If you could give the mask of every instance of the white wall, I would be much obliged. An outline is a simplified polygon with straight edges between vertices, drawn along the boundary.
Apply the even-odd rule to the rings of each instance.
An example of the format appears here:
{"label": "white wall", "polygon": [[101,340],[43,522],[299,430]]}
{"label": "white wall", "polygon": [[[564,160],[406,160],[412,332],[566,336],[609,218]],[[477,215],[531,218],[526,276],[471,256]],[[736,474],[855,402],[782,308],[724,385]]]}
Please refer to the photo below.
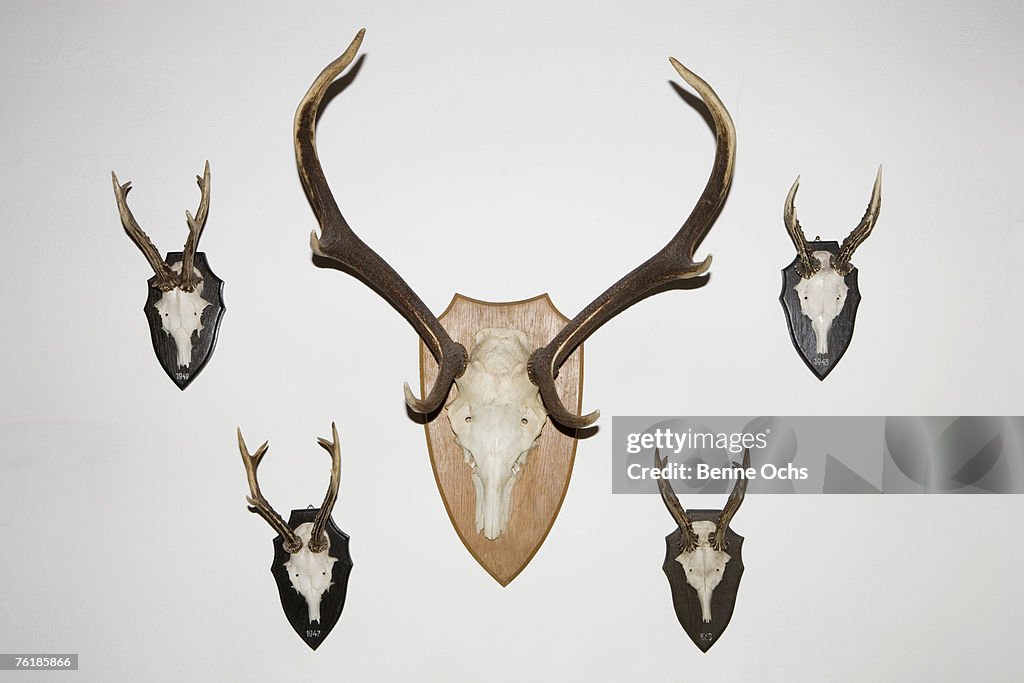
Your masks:
{"label": "white wall", "polygon": [[[702,656],[678,627],[660,565],[671,522],[657,497],[610,495],[612,414],[750,415],[1023,414],[1019,256],[1023,252],[1021,3],[1011,0],[978,3],[622,2],[317,2],[301,7],[269,2],[5,2],[1,19],[0,317],[4,322],[0,424],[0,651],[81,652],[81,680],[493,680],[944,680],[1013,678],[1024,542],[1016,524],[1024,508],[1020,496],[753,497],[736,518],[747,566],[732,625],[712,651]],[[662,294],[623,313],[587,343],[586,408],[603,410],[602,430],[580,445],[572,483],[554,531],[526,571],[503,590],[476,565],[451,529],[429,468],[422,429],[405,416],[400,383],[417,378],[416,337],[393,310],[351,277],[312,266],[306,237],[316,224],[295,172],[291,133],[293,109],[313,78],[364,25],[364,66],[354,84],[326,108],[318,136],[325,167],[348,219],[438,312],[455,291],[496,301],[547,293],[569,315],[666,241],[693,205],[710,170],[714,139],[698,113],[673,92],[672,54],[710,81],[729,108],[739,131],[737,168],[730,200],[699,253],[716,256],[706,288]],[[237,424],[252,442],[272,441],[263,474],[265,491],[280,510],[320,502],[327,463],[314,441],[334,419],[342,432],[345,471],[335,519],[353,538],[354,569],[343,619],[318,653],[311,653],[288,627],[269,574],[272,530],[244,509],[245,478],[233,440]],[[180,249],[197,193],[192,178],[211,159],[212,209],[201,247],[226,285],[227,312],[213,361],[183,395],[164,375],[153,355],[142,309],[148,268],[119,225],[108,173],[133,181],[132,208],[162,251]],[[863,215],[877,164],[884,164],[883,208],[874,235],[857,252],[863,298],[852,348],[824,384],[813,378],[792,348],[779,303],[780,271],[794,256],[780,218],[786,190],[801,173],[800,217],[810,236],[842,238]]]}

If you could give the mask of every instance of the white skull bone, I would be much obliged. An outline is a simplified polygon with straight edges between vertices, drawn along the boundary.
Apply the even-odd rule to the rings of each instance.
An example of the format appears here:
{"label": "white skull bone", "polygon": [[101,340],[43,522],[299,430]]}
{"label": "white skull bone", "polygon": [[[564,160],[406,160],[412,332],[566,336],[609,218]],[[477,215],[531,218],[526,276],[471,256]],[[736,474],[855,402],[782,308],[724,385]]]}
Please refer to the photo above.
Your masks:
{"label": "white skull bone", "polygon": [[305,600],[307,604],[309,622],[316,621],[320,624],[320,606],[322,597],[332,585],[331,581],[333,566],[338,559],[329,555],[330,545],[329,537],[325,534],[327,546],[322,552],[314,553],[308,549],[313,523],[307,522],[296,527],[294,531],[302,541],[302,547],[295,553],[291,554],[284,566],[293,587]]}
{"label": "white skull bone", "polygon": [[[164,292],[155,305],[164,332],[173,338],[177,353],[177,365],[183,367],[187,367],[191,364],[192,342],[192,334],[203,330],[202,315],[204,310],[212,304],[201,297],[204,281],[200,280],[192,292],[176,287]],[[182,266],[180,262],[171,266],[175,272],[180,273]]]}
{"label": "white skull bone", "polygon": [[696,547],[691,551],[682,553],[674,559],[683,567],[687,582],[697,593],[702,612],[702,621],[708,624],[711,620],[711,599],[714,589],[720,584],[725,572],[725,568],[731,557],[727,552],[715,550],[711,545],[709,537],[717,528],[713,521],[692,521],[692,528],[697,537]]}
{"label": "white skull bone", "polygon": [[457,395],[446,407],[446,413],[457,441],[463,450],[465,462],[470,465],[476,494],[476,527],[490,540],[498,538],[507,528],[510,516],[512,491],[529,453],[537,444],[547,416],[536,387],[527,376],[527,362],[530,354],[529,341],[524,333],[513,329],[487,328],[477,331],[464,375],[456,380]]}
{"label": "white skull bone", "polygon": [[845,282],[845,278],[833,269],[830,262],[832,254],[826,251],[815,251],[812,255],[820,264],[819,271],[809,278],[802,278],[794,288],[797,293],[803,315],[809,318],[816,338],[816,353],[821,354],[828,354],[828,334],[835,317],[843,310],[848,292],[848,287]]}

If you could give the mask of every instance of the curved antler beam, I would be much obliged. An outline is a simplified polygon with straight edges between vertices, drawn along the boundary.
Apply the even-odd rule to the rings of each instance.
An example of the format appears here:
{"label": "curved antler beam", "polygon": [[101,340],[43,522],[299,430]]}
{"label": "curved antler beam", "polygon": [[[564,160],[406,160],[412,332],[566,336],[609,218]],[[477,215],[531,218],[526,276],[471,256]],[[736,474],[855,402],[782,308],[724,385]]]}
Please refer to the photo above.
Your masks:
{"label": "curved antler beam", "polygon": [[694,251],[713,225],[730,187],[734,170],[736,137],[734,125],[726,108],[709,84],[671,57],[670,62],[679,74],[701,97],[708,107],[715,124],[717,149],[712,171],[706,187],[686,221],[668,244],[648,260],[616,282],[582,311],[546,346],[535,350],[529,359],[528,372],[531,380],[538,386],[542,399],[551,419],[567,427],[579,429],[591,425],[600,415],[599,410],[580,417],[567,409],[559,397],[554,382],[560,367],[574,350],[607,321],[657,288],[668,283],[701,275],[710,267],[711,255],[700,262],[693,262]]}
{"label": "curved antler beam", "polygon": [[300,102],[294,120],[294,143],[299,176],[321,228],[321,234],[311,233],[310,244],[314,253],[342,264],[363,278],[409,321],[439,364],[439,372],[434,384],[423,399],[418,399],[405,383],[406,403],[416,413],[427,414],[439,408],[448,395],[454,380],[464,372],[467,360],[466,349],[451,338],[434,315],[396,271],[354,233],[341,213],[325,176],[317,154],[315,138],[316,117],[321,102],[329,86],[355,60],[366,30],[361,29],[343,54],[323,69]]}

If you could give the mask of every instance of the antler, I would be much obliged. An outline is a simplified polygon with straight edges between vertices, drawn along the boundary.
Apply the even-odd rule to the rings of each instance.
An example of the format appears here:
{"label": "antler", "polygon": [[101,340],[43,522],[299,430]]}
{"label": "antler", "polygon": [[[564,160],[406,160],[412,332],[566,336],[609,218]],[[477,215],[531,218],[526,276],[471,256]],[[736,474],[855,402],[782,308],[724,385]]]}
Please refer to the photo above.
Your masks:
{"label": "antler", "polygon": [[127,234],[139,248],[153,269],[157,277],[154,286],[163,291],[180,288],[186,291],[193,291],[201,278],[196,277],[193,266],[195,253],[206,219],[209,207],[210,177],[209,161],[205,163],[204,177],[196,176],[201,190],[201,198],[195,219],[186,210],[186,217],[189,224],[189,235],[185,244],[181,273],[175,273],[162,257],[150,238],[141,228],[127,205],[126,198],[131,188],[131,181],[120,184],[116,175],[112,170],[112,182],[122,224]]}
{"label": "antler", "polygon": [[415,397],[407,382],[405,386],[406,402],[412,410],[424,414],[434,412],[446,398],[455,379],[464,373],[467,360],[466,349],[451,338],[434,315],[395,270],[354,233],[341,213],[329,186],[318,158],[315,140],[315,126],[318,109],[326,91],[335,78],[354,60],[363,39],[365,29],[361,29],[343,54],[325,68],[315,80],[299,104],[294,121],[295,150],[299,176],[321,228],[321,236],[311,232],[310,244],[314,253],[341,263],[359,275],[409,321],[439,364],[439,371],[433,387],[422,400]]}
{"label": "antler", "polygon": [[239,427],[237,433],[239,448],[248,479],[251,496],[247,496],[246,500],[250,504],[249,511],[261,515],[282,537],[284,550],[290,554],[298,552],[302,546],[302,541],[265,499],[260,490],[257,478],[257,469],[268,448],[268,442],[264,442],[257,450],[255,454],[250,455]]}
{"label": "antler", "polygon": [[877,220],[880,209],[880,190],[882,171],[881,165],[877,172],[875,182],[873,186],[872,195],[865,213],[858,225],[842,243],[839,252],[831,260],[832,267],[839,274],[844,276],[850,272],[852,268],[850,261],[854,252],[859,245],[865,241],[870,234]]}
{"label": "antler", "polygon": [[128,235],[139,248],[153,269],[157,277],[155,286],[164,291],[168,291],[176,286],[176,275],[163,259],[153,243],[145,232],[140,227],[126,203],[126,197],[131,188],[131,180],[121,185],[116,175],[112,170],[112,180],[115,196],[123,227]]}
{"label": "antler", "polygon": [[733,517],[738,510],[743,501],[748,483],[746,472],[750,465],[750,458],[749,447],[744,451],[744,458],[742,464],[742,474],[737,480],[732,492],[720,515],[714,531],[710,539],[710,543],[715,550],[723,551],[728,549],[727,536],[726,532]]}
{"label": "antler", "polygon": [[337,498],[340,480],[340,443],[335,423],[332,421],[332,433],[333,441],[329,441],[323,438],[318,438],[318,443],[331,454],[332,462],[330,483],[323,502],[314,520],[308,545],[309,550],[315,554],[324,551],[328,545],[328,539],[323,532],[330,517]]}
{"label": "antler", "polygon": [[784,208],[784,223],[798,254],[800,261],[796,265],[796,271],[803,278],[809,278],[819,271],[821,266],[816,258],[812,258],[809,252],[808,242],[797,217],[794,203],[800,180],[798,175],[788,194]]}
{"label": "antler", "polygon": [[696,205],[680,229],[665,247],[610,287],[582,311],[556,335],[548,345],[534,351],[529,359],[528,372],[533,383],[538,386],[543,402],[552,420],[571,428],[583,428],[593,423],[599,416],[599,410],[581,417],[568,410],[560,401],[554,381],[560,367],[577,347],[612,317],[666,283],[698,276],[710,268],[711,256],[698,263],[693,260],[695,249],[707,234],[717,216],[731,184],[735,157],[735,130],[729,113],[715,92],[705,81],[671,57],[670,62],[682,78],[696,90],[708,107],[715,124],[717,146],[713,168],[707,184]]}
{"label": "antler", "polygon": [[189,235],[185,243],[180,278],[182,290],[193,291],[200,279],[194,272],[194,258],[197,248],[206,220],[209,208],[210,182],[210,173],[209,162],[206,160],[203,177],[195,176],[201,191],[201,197],[195,218],[186,210],[186,218],[189,225]]}
{"label": "antler", "polygon": [[[677,523],[683,534],[683,543],[680,549],[684,552],[691,552],[696,548],[697,537],[692,527],[692,523],[668,480],[658,476],[657,480],[660,493],[666,507]],[[663,470],[668,462],[667,455],[663,460],[660,456],[660,451],[656,448],[655,455],[655,464],[658,469]]]}

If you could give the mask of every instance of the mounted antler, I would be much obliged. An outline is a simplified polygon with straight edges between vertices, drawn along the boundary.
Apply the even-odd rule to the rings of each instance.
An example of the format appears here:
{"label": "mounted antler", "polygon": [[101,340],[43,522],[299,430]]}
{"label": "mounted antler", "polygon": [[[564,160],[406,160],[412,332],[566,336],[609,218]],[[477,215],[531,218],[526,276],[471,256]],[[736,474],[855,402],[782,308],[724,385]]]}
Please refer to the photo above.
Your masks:
{"label": "mounted antler", "polygon": [[333,441],[329,441],[323,438],[318,438],[318,442],[331,456],[332,460],[331,477],[327,492],[313,523],[308,546],[311,552],[316,553],[324,551],[328,546],[328,540],[324,530],[333,510],[337,498],[340,481],[340,443],[335,423],[332,422],[332,435]]}
{"label": "mounted antler", "polygon": [[[711,87],[676,60],[669,59],[675,69],[704,99],[715,123],[717,148],[712,174],[696,206],[672,240],[654,256],[618,281],[575,317],[547,346],[533,350],[528,363],[528,377],[539,389],[544,405],[552,420],[574,429],[589,426],[600,414],[596,411],[585,416],[575,415],[561,403],[554,382],[559,369],[576,348],[610,318],[668,282],[699,276],[710,266],[710,256],[698,263],[693,260],[695,250],[712,226],[731,185],[735,155],[735,131],[729,113]],[[468,357],[465,348],[451,338],[429,310],[407,284],[384,260],[354,234],[339,210],[319,163],[315,143],[315,123],[318,107],[329,85],[354,59],[365,33],[361,29],[344,54],[323,70],[300,103],[295,118],[295,146],[300,178],[322,229],[322,235],[311,234],[311,247],[316,254],[338,261],[366,280],[412,324],[440,366],[434,385],[422,401],[415,398],[406,384],[406,401],[412,409],[421,413],[432,413],[445,400],[454,381],[464,373]]]}
{"label": "mounted antler", "polygon": [[680,229],[665,247],[610,287],[582,311],[545,346],[534,351],[530,358],[528,369],[530,378],[539,388],[545,406],[553,420],[568,427],[581,428],[591,425],[599,416],[599,410],[581,417],[566,409],[559,398],[554,382],[560,367],[575,349],[606,322],[659,287],[668,283],[701,275],[711,266],[711,256],[696,264],[693,259],[695,250],[711,228],[727,195],[732,180],[735,157],[735,129],[729,113],[715,92],[705,81],[671,57],[670,62],[682,78],[696,90],[707,106],[715,123],[716,153],[712,171],[707,184],[696,205]]}
{"label": "mounted antler", "polygon": [[251,495],[246,498],[250,506],[249,511],[261,515],[282,538],[284,542],[283,546],[286,552],[293,554],[299,551],[302,547],[303,543],[285,521],[272,507],[262,495],[257,478],[257,470],[268,448],[268,442],[264,442],[253,455],[249,453],[239,427],[237,431],[238,444],[248,479]]}
{"label": "mounted antler", "polygon": [[[668,479],[658,476],[657,481],[660,494],[666,507],[676,522],[683,534],[683,542],[680,548],[680,552],[692,552],[696,546],[697,538],[692,526],[692,521],[681,504]],[[655,449],[655,465],[660,470],[664,470],[668,463],[668,458],[660,458],[660,451]]]}
{"label": "mounted antler", "polygon": [[[715,530],[709,534],[709,544],[715,551],[724,551],[728,549],[726,531],[743,501],[748,483],[746,472],[750,465],[749,449],[745,449],[741,475],[738,479],[715,525]],[[657,480],[662,499],[670,513],[676,521],[683,534],[684,541],[680,552],[693,552],[698,542],[698,537],[693,528],[693,523],[682,506],[669,481],[660,476]],[[660,458],[660,451],[655,449],[655,465],[661,471],[667,466],[668,458]]]}
{"label": "mounted antler", "polygon": [[[830,266],[839,275],[844,277],[853,269],[850,260],[854,252],[869,236],[877,220],[880,210],[880,191],[882,170],[880,166],[877,172],[870,201],[864,215],[859,223],[842,243],[838,253],[830,257]],[[800,180],[799,175],[788,193],[784,208],[784,223],[798,253],[800,261],[796,266],[797,271],[803,279],[808,279],[820,271],[821,265],[809,252],[808,242],[796,215],[795,200]]]}
{"label": "mounted antler", "polygon": [[194,267],[194,258],[199,240],[205,224],[209,208],[210,188],[210,169],[208,160],[205,164],[203,177],[195,176],[201,191],[201,199],[194,218],[187,210],[186,217],[189,227],[189,235],[186,241],[180,273],[175,272],[162,257],[149,237],[141,228],[127,205],[126,198],[131,188],[131,181],[120,184],[115,173],[111,173],[114,191],[122,223],[127,234],[139,248],[157,276],[154,286],[165,292],[177,288],[190,293],[195,289],[201,278],[196,273]]}
{"label": "mounted antler", "polygon": [[865,213],[858,225],[842,243],[839,252],[832,260],[832,265],[836,272],[844,276],[849,273],[852,268],[850,261],[854,252],[860,244],[864,242],[870,234],[877,220],[880,210],[880,188],[882,176],[882,170],[881,165],[877,172],[870,201]]}
{"label": "mounted antler", "polygon": [[[268,442],[264,442],[253,456],[249,454],[239,428],[237,432],[239,446],[249,483],[251,495],[247,497],[251,512],[260,514],[284,539],[284,550],[290,554],[295,554],[302,548],[303,542],[299,536],[271,506],[262,495],[257,479],[257,469],[268,448]],[[323,438],[318,438],[318,442],[332,457],[331,476],[327,492],[312,524],[308,546],[309,551],[313,553],[322,553],[328,546],[328,538],[324,532],[337,498],[340,482],[340,443],[335,423],[331,422],[333,442]]]}
{"label": "mounted antler", "polygon": [[301,181],[321,227],[321,236],[311,233],[310,246],[317,255],[334,260],[355,272],[376,290],[410,322],[440,366],[435,384],[422,400],[416,398],[406,382],[405,389],[406,401],[411,409],[424,415],[436,410],[446,398],[455,379],[464,373],[467,360],[466,348],[453,340],[437,319],[398,273],[354,233],[341,213],[323,172],[317,153],[315,141],[315,123],[319,106],[330,84],[355,58],[366,30],[361,29],[343,54],[322,71],[300,102],[294,119],[295,153]]}

